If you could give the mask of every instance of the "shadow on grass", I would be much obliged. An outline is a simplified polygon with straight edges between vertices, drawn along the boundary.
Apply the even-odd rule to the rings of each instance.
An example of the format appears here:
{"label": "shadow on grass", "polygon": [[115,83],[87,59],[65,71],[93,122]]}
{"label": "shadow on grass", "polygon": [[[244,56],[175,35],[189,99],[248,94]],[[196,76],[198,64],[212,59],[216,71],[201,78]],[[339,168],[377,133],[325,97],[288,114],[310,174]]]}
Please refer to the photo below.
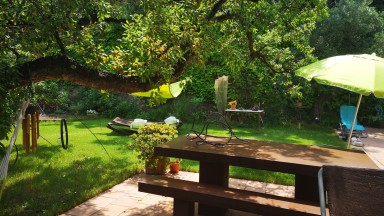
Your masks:
{"label": "shadow on grass", "polygon": [[129,157],[123,158],[115,158],[111,160],[95,156],[75,156],[69,153],[63,152],[59,153],[55,147],[46,147],[41,146],[38,152],[28,156],[22,155],[14,168],[9,171],[5,189],[2,198],[0,205],[0,215],[56,215],[72,208],[77,205],[133,175],[137,172],[137,161],[129,161]]}

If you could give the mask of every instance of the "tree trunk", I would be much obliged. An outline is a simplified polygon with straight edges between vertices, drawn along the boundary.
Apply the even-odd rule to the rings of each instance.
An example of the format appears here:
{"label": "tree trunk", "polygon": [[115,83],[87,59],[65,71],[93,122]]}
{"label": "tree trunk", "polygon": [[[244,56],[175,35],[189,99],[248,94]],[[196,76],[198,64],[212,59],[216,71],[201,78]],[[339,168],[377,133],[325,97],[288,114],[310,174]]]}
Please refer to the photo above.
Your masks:
{"label": "tree trunk", "polygon": [[[65,80],[77,84],[97,89],[101,89],[110,92],[115,92],[130,93],[150,90],[151,86],[147,83],[140,83],[139,77],[127,76],[123,76],[115,74],[111,74],[106,71],[99,71],[88,68],[82,65],[66,56],[52,56],[38,59],[19,66],[19,71],[21,75],[20,81],[16,87],[26,86],[30,84],[48,80]],[[160,79],[154,79],[153,84]]]}

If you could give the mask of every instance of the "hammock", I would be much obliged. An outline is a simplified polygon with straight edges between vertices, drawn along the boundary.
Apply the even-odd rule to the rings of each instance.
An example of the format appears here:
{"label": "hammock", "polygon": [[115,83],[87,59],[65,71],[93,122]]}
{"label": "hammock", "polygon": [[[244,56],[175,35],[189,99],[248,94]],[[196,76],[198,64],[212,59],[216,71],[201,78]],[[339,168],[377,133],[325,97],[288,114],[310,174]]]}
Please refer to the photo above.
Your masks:
{"label": "hammock", "polygon": [[15,130],[11,138],[11,140],[6,153],[0,165],[0,201],[1,199],[3,190],[5,187],[5,181],[7,176],[8,168],[9,161],[11,152],[17,137],[20,124],[23,118],[25,111],[29,104],[29,100],[23,102],[22,107],[19,111],[17,115],[17,120]]}

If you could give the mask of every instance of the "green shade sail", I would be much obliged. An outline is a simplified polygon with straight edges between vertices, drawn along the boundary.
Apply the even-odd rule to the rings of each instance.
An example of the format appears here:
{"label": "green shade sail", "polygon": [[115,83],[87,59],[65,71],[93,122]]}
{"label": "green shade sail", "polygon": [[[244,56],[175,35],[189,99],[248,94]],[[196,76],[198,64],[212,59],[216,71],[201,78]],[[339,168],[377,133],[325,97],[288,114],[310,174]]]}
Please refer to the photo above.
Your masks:
{"label": "green shade sail", "polygon": [[156,94],[161,97],[167,99],[174,98],[180,95],[188,79],[186,79],[181,81],[169,84],[169,83],[160,86],[160,87],[144,92],[137,92],[130,94],[132,95],[142,97],[150,97]]}
{"label": "green shade sail", "polygon": [[336,56],[321,60],[301,68],[296,71],[296,75],[303,77],[308,80],[314,79],[319,83],[342,88],[367,96],[373,93],[378,98],[384,98],[384,59],[376,56],[377,55],[362,54],[360,55],[348,55]]}

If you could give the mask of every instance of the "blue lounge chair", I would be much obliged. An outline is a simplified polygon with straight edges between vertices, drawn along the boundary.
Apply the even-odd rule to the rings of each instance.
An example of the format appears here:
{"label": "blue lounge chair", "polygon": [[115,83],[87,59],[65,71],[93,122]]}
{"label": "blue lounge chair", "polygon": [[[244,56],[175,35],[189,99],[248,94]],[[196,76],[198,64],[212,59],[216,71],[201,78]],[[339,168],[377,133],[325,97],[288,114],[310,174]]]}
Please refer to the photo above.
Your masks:
{"label": "blue lounge chair", "polygon": [[[351,106],[343,105],[341,106],[340,107],[340,112],[341,124],[340,122],[341,135],[344,139],[348,139],[348,136],[350,132],[356,109],[355,106]],[[358,135],[358,137],[368,137],[368,134],[364,126],[359,124],[357,120],[356,118],[356,120],[353,133],[354,133]]]}

